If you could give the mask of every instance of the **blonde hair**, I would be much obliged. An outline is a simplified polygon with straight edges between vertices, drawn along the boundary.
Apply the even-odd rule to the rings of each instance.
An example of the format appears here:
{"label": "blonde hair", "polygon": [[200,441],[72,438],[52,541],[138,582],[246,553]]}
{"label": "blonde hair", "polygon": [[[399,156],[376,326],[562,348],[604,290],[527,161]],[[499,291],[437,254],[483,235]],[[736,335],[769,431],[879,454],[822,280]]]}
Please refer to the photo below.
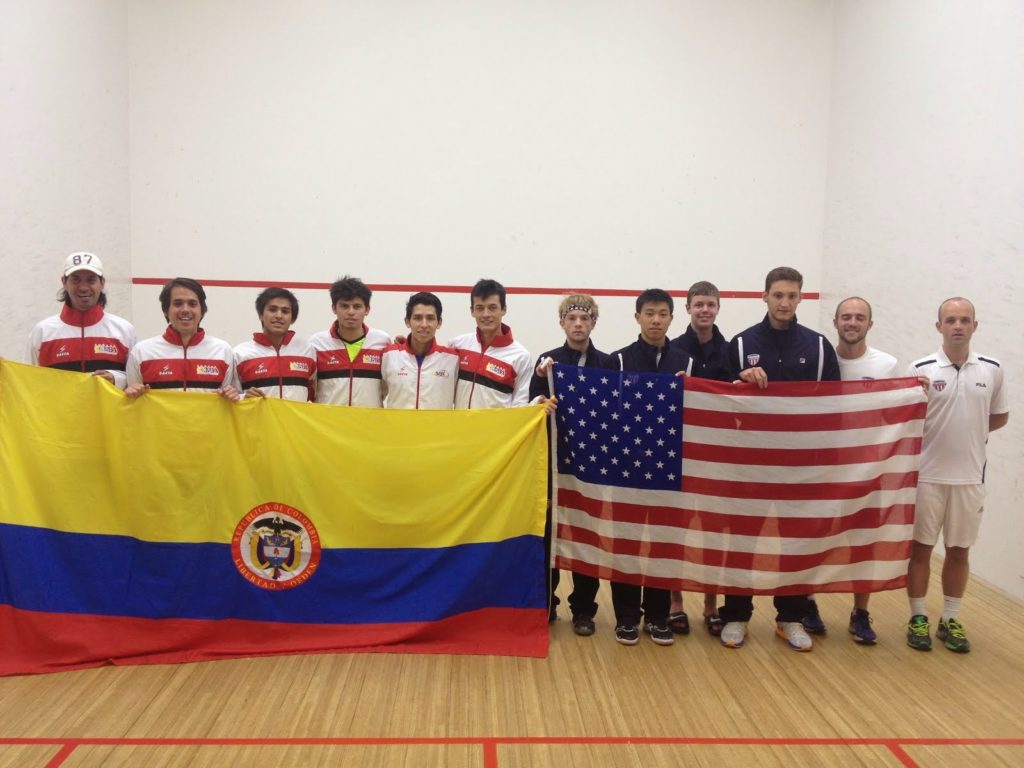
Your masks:
{"label": "blonde hair", "polygon": [[569,311],[578,310],[587,312],[595,321],[599,315],[598,305],[590,295],[578,293],[574,293],[566,296],[560,301],[558,312],[560,320],[567,315]]}

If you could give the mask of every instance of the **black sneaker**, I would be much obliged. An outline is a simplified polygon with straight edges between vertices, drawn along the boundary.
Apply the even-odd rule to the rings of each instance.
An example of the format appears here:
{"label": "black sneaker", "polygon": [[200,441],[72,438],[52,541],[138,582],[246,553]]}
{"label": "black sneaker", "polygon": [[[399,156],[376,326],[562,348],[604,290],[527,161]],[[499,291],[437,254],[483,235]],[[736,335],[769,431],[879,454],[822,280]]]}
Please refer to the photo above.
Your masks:
{"label": "black sneaker", "polygon": [[674,644],[674,635],[671,629],[665,624],[656,624],[652,622],[645,622],[645,630],[650,636],[653,642],[660,645],[668,646]]}
{"label": "black sneaker", "polygon": [[615,640],[621,644],[630,646],[638,644],[639,639],[639,629],[637,625],[620,625],[615,627]]}
{"label": "black sneaker", "polygon": [[808,600],[808,605],[807,612],[801,620],[801,624],[807,633],[815,635],[822,635],[826,634],[827,628],[820,616],[816,601]]}
{"label": "black sneaker", "polygon": [[577,636],[590,636],[594,634],[596,629],[593,617],[581,614],[573,615],[572,622],[573,630]]}

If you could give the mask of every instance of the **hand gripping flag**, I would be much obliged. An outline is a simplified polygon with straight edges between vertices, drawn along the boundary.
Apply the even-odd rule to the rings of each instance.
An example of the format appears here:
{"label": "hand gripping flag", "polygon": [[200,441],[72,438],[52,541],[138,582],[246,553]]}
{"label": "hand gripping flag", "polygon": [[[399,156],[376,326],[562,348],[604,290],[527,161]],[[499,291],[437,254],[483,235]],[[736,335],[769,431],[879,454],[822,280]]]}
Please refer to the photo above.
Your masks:
{"label": "hand gripping flag", "polygon": [[151,392],[134,401],[96,377],[0,362],[0,674],[48,671],[113,663],[173,662],[280,653],[386,651],[544,656],[548,648],[543,536],[547,467],[543,409],[537,407],[480,411],[386,411],[256,399],[233,404],[210,394]]}
{"label": "hand gripping flag", "polygon": [[915,378],[871,381],[770,383],[766,390],[699,379],[555,365],[554,380],[559,403],[557,415],[557,563],[560,567],[606,579],[671,589],[752,594],[805,594],[811,592],[867,592],[904,587],[912,535],[919,449],[927,398]]}

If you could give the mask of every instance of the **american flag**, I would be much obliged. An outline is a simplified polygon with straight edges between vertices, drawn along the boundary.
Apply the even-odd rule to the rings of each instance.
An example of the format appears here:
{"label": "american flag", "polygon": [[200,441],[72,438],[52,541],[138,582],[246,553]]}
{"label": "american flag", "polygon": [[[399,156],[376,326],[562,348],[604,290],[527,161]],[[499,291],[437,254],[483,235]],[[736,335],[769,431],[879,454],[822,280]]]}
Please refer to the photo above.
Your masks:
{"label": "american flag", "polygon": [[904,587],[912,533],[918,462],[927,399],[916,379],[838,382],[772,382],[766,390],[693,378],[555,365],[554,375],[557,410],[557,566],[606,579],[673,589],[751,594],[805,594],[811,592],[868,592]]}

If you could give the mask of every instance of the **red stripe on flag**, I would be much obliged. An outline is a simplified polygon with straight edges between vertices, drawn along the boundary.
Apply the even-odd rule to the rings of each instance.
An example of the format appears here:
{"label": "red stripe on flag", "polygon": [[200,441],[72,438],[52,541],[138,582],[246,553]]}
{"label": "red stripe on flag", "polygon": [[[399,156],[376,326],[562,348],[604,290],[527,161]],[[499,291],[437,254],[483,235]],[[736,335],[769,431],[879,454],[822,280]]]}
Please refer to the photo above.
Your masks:
{"label": "red stripe on flag", "polygon": [[739,410],[710,410],[686,407],[683,416],[684,425],[705,427],[737,431],[800,432],[831,432],[841,430],[881,427],[925,418],[927,403],[916,403],[908,405],[859,411],[813,414],[787,413],[783,414],[755,413]]}
{"label": "red stripe on flag", "polygon": [[786,397],[799,398],[859,394],[901,390],[920,386],[918,379],[911,377],[872,380],[779,382],[784,386],[771,386],[763,390],[747,383],[737,384],[693,377],[686,377],[684,386],[687,391],[748,397]]}
{"label": "red stripe on flag", "polygon": [[804,467],[809,466],[854,464],[883,461],[896,455],[916,455],[920,452],[921,438],[906,437],[894,442],[849,447],[802,449],[783,449],[725,446],[688,442],[683,442],[683,457],[688,460],[747,465]]}
{"label": "red stripe on flag", "polygon": [[[18,638],[17,648],[6,647],[0,659],[0,675],[39,673],[101,666],[109,664],[177,663],[248,656],[319,653],[377,652],[505,655],[543,657],[548,654],[547,611],[543,609],[485,608],[434,622],[345,625],[303,624],[233,620],[207,621],[179,619],[148,619],[27,611],[0,604],[0,621],[8,638]],[[94,649],[103,648],[103,657],[96,657]]]}
{"label": "red stripe on flag", "polygon": [[[906,575],[885,580],[847,580],[832,582],[827,584],[805,583],[778,587],[768,590],[728,587],[728,594],[745,595],[801,595],[827,593],[869,593],[904,588],[906,584]],[[637,574],[592,564],[559,555],[556,562],[558,568],[606,580],[627,583],[637,583],[638,578]],[[721,585],[707,583],[691,579],[665,578],[643,575],[643,584],[650,587],[695,592],[712,592],[723,593]]]}
{"label": "red stripe on flag", "polygon": [[865,507],[850,514],[836,517],[790,517],[738,515],[724,514],[681,507],[644,505],[618,501],[614,502],[598,500],[569,489],[559,489],[558,497],[560,506],[581,511],[593,518],[621,523],[674,527],[697,531],[721,532],[733,535],[760,536],[776,536],[786,538],[817,538],[860,529],[870,530],[885,524],[908,525],[914,523],[914,504],[895,504],[888,507]]}
{"label": "red stripe on flag", "polygon": [[825,565],[847,565],[869,560],[882,562],[907,560],[910,553],[910,541],[890,542],[882,541],[864,545],[835,547],[808,554],[786,554],[715,550],[665,542],[643,541],[621,537],[605,537],[588,529],[559,524],[559,537],[566,541],[592,546],[610,554],[646,558],[653,560],[672,560],[697,565],[743,570],[791,573]]}
{"label": "red stripe on flag", "polygon": [[866,481],[833,483],[810,483],[798,484],[741,482],[686,476],[683,482],[684,492],[728,498],[786,500],[839,500],[860,498],[876,491],[916,487],[918,475],[917,471],[902,473],[887,473]]}

